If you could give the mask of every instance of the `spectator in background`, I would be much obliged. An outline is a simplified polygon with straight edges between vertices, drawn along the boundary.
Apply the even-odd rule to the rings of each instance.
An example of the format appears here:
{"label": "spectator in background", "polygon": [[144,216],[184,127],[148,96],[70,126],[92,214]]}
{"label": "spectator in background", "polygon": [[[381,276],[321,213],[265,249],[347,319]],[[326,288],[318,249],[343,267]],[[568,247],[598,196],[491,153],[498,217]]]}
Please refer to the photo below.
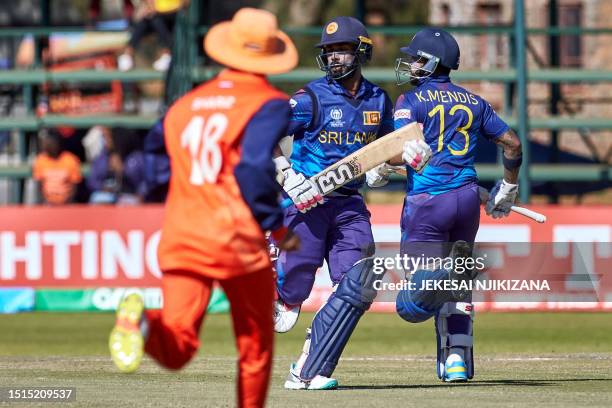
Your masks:
{"label": "spectator in background", "polygon": [[105,146],[101,153],[92,161],[90,174],[87,179],[87,185],[92,193],[89,202],[93,204],[111,204],[130,205],[142,203],[145,194],[144,163],[141,141],[138,134],[129,130],[116,128],[112,131],[104,127],[103,132]]}
{"label": "spectator in background", "polygon": [[144,140],[144,168],[146,188],[145,201],[162,203],[165,202],[168,191],[170,175],[170,163],[165,144],[163,126],[164,117],[162,117],[147,134]]}
{"label": "spectator in background", "polygon": [[33,178],[40,183],[42,197],[44,202],[51,205],[60,205],[72,202],[76,191],[76,187],[81,181],[80,161],[76,156],[71,153],[62,150],[60,136],[56,133],[48,133],[41,138],[41,153],[37,156],[33,165]]}
{"label": "spectator in background", "polygon": [[133,59],[135,51],[143,37],[148,33],[152,31],[156,33],[162,46],[161,55],[153,64],[153,68],[158,71],[167,71],[170,65],[171,61],[172,35],[176,14],[183,4],[183,0],[143,0],[136,9],[134,15],[134,23],[130,39],[127,46],[118,59],[118,68],[122,71],[127,71],[132,69],[134,65]]}
{"label": "spectator in background", "polygon": [[[88,25],[94,25],[98,22],[103,14],[102,9],[102,4],[105,3],[104,0],[91,0],[88,11]],[[130,21],[131,21],[134,11],[134,7],[131,0],[116,0],[121,2],[122,6],[122,17]]]}
{"label": "spectator in background", "polygon": [[[390,20],[388,11],[382,7],[375,7],[367,10],[364,19],[365,24],[370,27],[381,27],[389,24]],[[371,60],[376,64],[384,65],[389,62],[388,60],[388,50],[385,35],[379,32],[374,32],[371,36],[372,41],[376,44],[376,53]]]}

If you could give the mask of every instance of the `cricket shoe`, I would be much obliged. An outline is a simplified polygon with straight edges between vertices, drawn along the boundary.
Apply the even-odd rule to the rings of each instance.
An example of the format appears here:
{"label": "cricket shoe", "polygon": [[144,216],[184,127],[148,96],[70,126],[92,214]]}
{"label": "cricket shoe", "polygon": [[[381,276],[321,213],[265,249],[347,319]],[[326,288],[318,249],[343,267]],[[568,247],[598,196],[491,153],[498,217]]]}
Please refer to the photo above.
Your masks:
{"label": "cricket shoe", "polygon": [[465,363],[463,359],[457,354],[450,354],[445,363],[444,380],[446,382],[467,382],[468,380],[467,368]]}
{"label": "cricket shoe", "polygon": [[137,293],[131,293],[123,298],[117,309],[115,325],[110,334],[109,339],[109,347],[112,359],[117,368],[124,373],[130,373],[135,371],[139,366],[143,357],[144,351],[144,338],[140,326],[144,311],[144,302],[142,297]]}
{"label": "cricket shoe", "polygon": [[300,312],[301,305],[293,306],[288,305],[284,303],[281,299],[274,300],[273,320],[274,318],[274,331],[278,333],[283,333],[287,332],[293,328],[297,322]]}
{"label": "cricket shoe", "polygon": [[120,55],[119,56],[117,62],[118,69],[123,72],[125,72],[131,70],[134,66],[134,62],[133,58],[130,54],[124,53]]}
{"label": "cricket shoe", "polygon": [[289,374],[284,384],[284,389],[295,390],[333,390],[337,388],[338,384],[337,380],[319,375],[308,381],[302,380],[299,376],[295,363],[292,363]]}
{"label": "cricket shoe", "polygon": [[171,54],[169,53],[164,53],[153,63],[153,67],[155,71],[163,72],[168,71],[169,68],[172,60]]}
{"label": "cricket shoe", "polygon": [[[465,281],[465,282],[473,280],[477,276],[477,272],[472,268],[466,267],[466,260],[472,258],[472,248],[470,244],[462,240],[454,242],[449,256],[453,261],[453,269],[450,271],[449,276],[450,280],[460,284]],[[452,291],[452,295],[455,301],[463,302],[470,297],[471,290],[461,288]],[[458,259],[462,259],[461,263],[459,263]]]}

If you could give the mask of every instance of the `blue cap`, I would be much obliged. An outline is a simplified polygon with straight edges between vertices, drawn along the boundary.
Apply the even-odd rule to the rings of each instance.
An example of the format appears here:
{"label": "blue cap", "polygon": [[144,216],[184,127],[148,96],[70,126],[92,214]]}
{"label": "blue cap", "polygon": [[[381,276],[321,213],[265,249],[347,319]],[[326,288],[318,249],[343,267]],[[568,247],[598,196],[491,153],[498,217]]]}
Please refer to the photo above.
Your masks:
{"label": "blue cap", "polygon": [[360,37],[364,38],[369,42],[369,35],[364,25],[356,18],[345,16],[340,16],[330,21],[325,25],[322,33],[321,40],[315,47],[321,48],[327,45],[342,43],[352,43],[358,45],[361,41]]}
{"label": "blue cap", "polygon": [[401,52],[414,57],[419,57],[419,51],[432,55],[440,59],[440,64],[450,69],[455,70],[459,68],[460,50],[457,42],[453,36],[448,32],[438,28],[433,27],[423,29],[416,33],[408,46],[400,48]]}

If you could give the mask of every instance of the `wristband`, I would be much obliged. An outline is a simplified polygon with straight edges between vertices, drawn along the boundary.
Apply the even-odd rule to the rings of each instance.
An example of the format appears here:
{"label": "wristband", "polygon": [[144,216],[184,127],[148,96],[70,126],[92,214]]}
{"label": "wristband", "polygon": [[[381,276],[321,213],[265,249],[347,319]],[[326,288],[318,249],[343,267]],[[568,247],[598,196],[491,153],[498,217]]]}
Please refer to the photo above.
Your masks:
{"label": "wristband", "polygon": [[512,159],[508,158],[504,155],[502,155],[503,157],[503,165],[506,169],[511,170],[512,170],[516,169],[520,167],[522,163],[522,153],[518,158]]}
{"label": "wristband", "polygon": [[271,232],[271,236],[274,240],[277,243],[281,242],[285,237],[289,231],[287,227],[283,226]]}
{"label": "wristband", "polygon": [[500,185],[499,190],[502,194],[507,195],[516,192],[518,188],[518,184],[515,184],[509,183],[503,179]]}
{"label": "wristband", "polygon": [[277,170],[283,172],[292,166],[291,165],[285,156],[280,156],[273,159],[274,162]]}

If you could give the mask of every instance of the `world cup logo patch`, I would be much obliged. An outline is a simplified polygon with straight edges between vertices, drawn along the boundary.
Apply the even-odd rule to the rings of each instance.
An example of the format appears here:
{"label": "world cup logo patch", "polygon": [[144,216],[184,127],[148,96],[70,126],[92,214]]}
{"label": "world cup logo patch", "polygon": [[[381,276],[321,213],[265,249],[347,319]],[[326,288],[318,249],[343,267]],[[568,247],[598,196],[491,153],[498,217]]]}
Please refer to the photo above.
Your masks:
{"label": "world cup logo patch", "polygon": [[334,128],[343,127],[345,122],[341,120],[343,116],[343,112],[340,108],[336,107],[335,107],[331,109],[329,114],[331,119],[329,125]]}
{"label": "world cup logo patch", "polygon": [[332,108],[330,112],[330,115],[333,120],[337,121],[341,119],[343,115],[343,113],[341,109],[337,108]]}

